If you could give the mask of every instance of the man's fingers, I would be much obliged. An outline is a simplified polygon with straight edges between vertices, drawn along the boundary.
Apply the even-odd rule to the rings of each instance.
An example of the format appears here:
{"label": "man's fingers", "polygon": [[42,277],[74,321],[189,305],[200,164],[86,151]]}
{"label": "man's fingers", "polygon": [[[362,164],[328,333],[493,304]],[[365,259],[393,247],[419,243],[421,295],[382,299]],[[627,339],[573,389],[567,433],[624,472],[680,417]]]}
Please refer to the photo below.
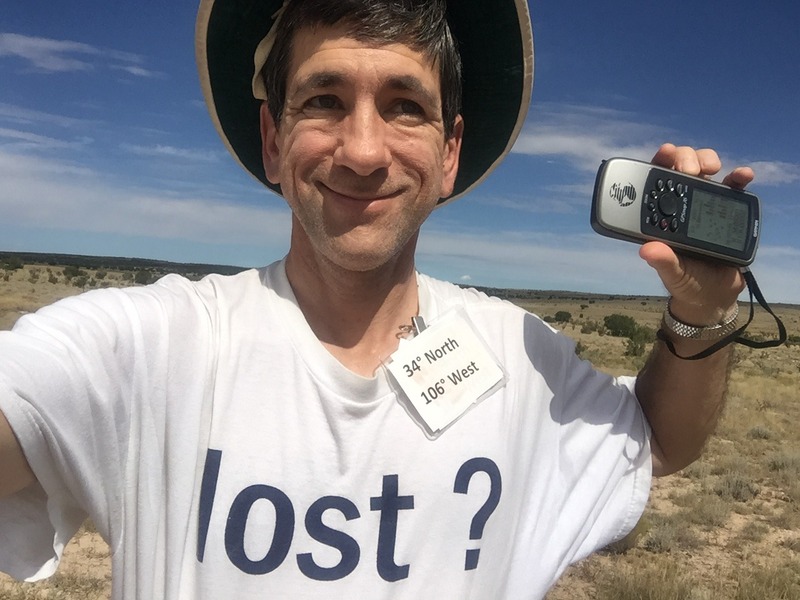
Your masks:
{"label": "man's fingers", "polygon": [[703,149],[698,149],[695,153],[696,160],[698,161],[699,167],[699,174],[703,176],[712,176],[718,173],[722,169],[722,164],[717,152],[712,149],[705,148]]}
{"label": "man's fingers", "polygon": [[754,180],[755,174],[752,168],[748,167],[737,167],[723,179],[722,183],[730,187],[738,189],[743,189]]}
{"label": "man's fingers", "polygon": [[677,148],[674,144],[668,143],[664,143],[659,149],[653,157],[651,163],[655,165],[667,168],[671,168],[674,163],[674,159]]}
{"label": "man's fingers", "polygon": [[689,146],[677,146],[673,144],[667,143],[662,145],[654,156],[651,162],[656,165],[675,170],[694,176],[712,176],[719,172],[722,166],[718,154],[713,150],[708,148],[696,150]]}
{"label": "man's fingers", "polygon": [[639,253],[640,257],[648,263],[658,274],[666,288],[671,291],[679,285],[684,276],[684,271],[679,258],[671,248],[665,244],[660,242],[649,242],[641,246]]}

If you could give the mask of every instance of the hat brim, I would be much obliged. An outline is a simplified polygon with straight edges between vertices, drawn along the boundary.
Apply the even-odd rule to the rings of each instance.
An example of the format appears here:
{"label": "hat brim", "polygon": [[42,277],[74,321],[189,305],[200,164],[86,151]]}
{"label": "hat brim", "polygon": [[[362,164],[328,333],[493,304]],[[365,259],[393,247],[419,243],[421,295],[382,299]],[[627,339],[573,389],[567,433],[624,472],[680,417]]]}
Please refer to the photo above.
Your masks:
{"label": "hat brim", "polygon": [[[461,197],[483,181],[510,150],[523,125],[530,101],[533,78],[533,42],[527,0],[508,0],[488,2],[484,0],[459,0],[448,3],[448,21],[461,53],[463,76],[462,114],[465,124],[459,168],[453,194],[440,200],[441,205]],[[272,16],[283,4],[282,0],[201,0],[196,27],[196,57],[203,94],[213,122],[227,148],[240,164],[259,181],[280,195],[280,187],[267,181],[263,168],[259,119],[260,101],[252,95],[255,50],[272,25]]]}

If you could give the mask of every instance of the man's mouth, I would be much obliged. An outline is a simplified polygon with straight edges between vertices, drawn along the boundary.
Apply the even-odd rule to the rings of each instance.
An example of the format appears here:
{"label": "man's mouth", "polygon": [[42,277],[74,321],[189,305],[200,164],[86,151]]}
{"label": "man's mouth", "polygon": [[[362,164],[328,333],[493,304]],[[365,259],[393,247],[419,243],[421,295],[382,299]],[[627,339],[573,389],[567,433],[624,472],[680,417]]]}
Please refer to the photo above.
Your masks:
{"label": "man's mouth", "polygon": [[377,189],[379,190],[347,188],[343,186],[331,187],[322,183],[318,183],[317,185],[323,193],[331,194],[337,197],[348,200],[359,202],[369,202],[387,200],[397,197],[401,192],[396,190]]}

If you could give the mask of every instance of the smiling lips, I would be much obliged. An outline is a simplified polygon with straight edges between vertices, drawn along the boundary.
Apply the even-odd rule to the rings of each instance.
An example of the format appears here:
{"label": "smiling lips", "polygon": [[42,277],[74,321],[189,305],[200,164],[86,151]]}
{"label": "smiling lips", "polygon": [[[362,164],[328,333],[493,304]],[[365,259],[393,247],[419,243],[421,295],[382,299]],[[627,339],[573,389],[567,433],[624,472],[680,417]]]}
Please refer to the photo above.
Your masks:
{"label": "smiling lips", "polygon": [[401,194],[402,190],[394,190],[386,192],[379,190],[368,189],[340,188],[335,189],[319,181],[316,186],[324,193],[332,194],[340,198],[360,202],[368,202],[386,200],[397,197]]}

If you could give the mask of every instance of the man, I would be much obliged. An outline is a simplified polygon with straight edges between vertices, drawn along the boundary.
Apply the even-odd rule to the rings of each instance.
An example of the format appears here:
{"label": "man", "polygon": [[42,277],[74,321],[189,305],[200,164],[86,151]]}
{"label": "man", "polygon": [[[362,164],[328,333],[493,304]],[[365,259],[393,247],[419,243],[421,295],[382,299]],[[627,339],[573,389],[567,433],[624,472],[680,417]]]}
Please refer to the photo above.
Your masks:
{"label": "man", "polygon": [[[625,533],[636,523],[646,501],[651,476],[677,471],[697,457],[721,410],[729,358],[728,349],[696,362],[680,360],[658,343],[638,379],[611,379],[576,358],[571,344],[534,317],[513,306],[415,273],[414,252],[420,225],[438,204],[459,196],[481,180],[510,148],[524,118],[530,89],[532,47],[525,1],[479,2],[292,0],[285,5],[243,0],[203,0],[198,19],[198,55],[204,91],[215,123],[237,160],[285,198],[293,212],[291,247],[285,260],[258,271],[190,283],[173,275],[148,288],[95,292],[48,307],[0,338],[0,497],[0,568],[24,579],[52,574],[64,545],[88,513],[113,548],[115,598],[397,597],[540,598],[568,565]],[[640,251],[669,289],[673,318],[702,328],[727,321],[743,284],[736,270],[679,258],[663,244],[649,244]],[[664,145],[653,162],[707,176],[720,168],[715,153]],[[686,338],[666,329],[679,354],[693,354],[713,342]],[[726,181],[741,187],[753,177],[749,169],[738,169]],[[460,60],[463,64],[464,97],[459,101]]]}

